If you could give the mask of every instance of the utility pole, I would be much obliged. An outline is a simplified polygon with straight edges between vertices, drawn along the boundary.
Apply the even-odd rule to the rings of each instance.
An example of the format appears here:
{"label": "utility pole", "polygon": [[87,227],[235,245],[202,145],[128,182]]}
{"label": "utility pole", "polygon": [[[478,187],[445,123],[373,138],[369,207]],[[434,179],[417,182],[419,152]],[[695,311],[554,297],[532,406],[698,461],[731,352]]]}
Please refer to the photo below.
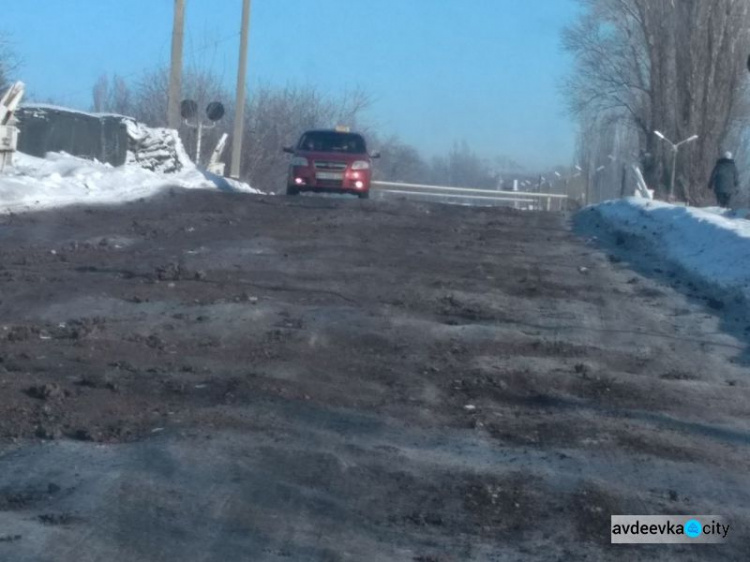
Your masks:
{"label": "utility pole", "polygon": [[169,87],[168,100],[168,113],[167,118],[169,128],[178,129],[181,121],[180,110],[181,86],[183,53],[184,33],[185,0],[175,0],[172,42],[171,63]]}
{"label": "utility pole", "polygon": [[243,0],[242,24],[241,33],[236,101],[234,131],[232,142],[232,152],[230,176],[231,177],[239,180],[242,151],[242,145],[244,126],[245,92],[246,86],[247,56],[249,28],[251,4],[251,0]]}

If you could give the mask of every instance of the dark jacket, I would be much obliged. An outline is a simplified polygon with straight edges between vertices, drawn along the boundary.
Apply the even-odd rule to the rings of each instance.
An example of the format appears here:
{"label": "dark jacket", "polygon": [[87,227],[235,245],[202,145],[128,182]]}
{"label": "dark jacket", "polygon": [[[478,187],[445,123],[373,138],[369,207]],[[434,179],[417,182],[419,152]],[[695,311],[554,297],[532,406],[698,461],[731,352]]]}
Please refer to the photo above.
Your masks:
{"label": "dark jacket", "polygon": [[712,172],[709,187],[718,193],[732,193],[739,185],[739,177],[737,168],[734,160],[725,158],[721,158],[717,162]]}

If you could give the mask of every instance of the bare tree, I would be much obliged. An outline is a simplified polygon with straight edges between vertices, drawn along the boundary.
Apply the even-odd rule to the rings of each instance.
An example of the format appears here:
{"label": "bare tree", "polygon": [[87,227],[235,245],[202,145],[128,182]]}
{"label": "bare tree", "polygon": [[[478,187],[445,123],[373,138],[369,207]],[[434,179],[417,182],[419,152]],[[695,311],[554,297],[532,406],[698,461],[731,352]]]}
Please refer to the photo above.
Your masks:
{"label": "bare tree", "polygon": [[715,160],[730,138],[734,121],[743,117],[739,112],[742,106],[742,86],[745,79],[745,62],[749,46],[748,35],[750,31],[750,11],[748,2],[727,0],[682,0],[675,4],[676,19],[675,32],[676,53],[674,94],[676,101],[675,129],[677,138],[681,139],[696,133],[701,134],[695,151],[682,161],[681,172],[677,177],[684,190],[692,178],[701,179],[689,193],[691,200],[702,202],[712,199],[707,187],[707,180]]}
{"label": "bare tree", "polygon": [[19,65],[19,61],[12,47],[11,41],[7,34],[0,32],[0,92],[6,90],[13,78],[14,73],[18,70]]}
{"label": "bare tree", "polygon": [[110,94],[110,111],[122,115],[130,115],[134,109],[132,102],[132,94],[130,88],[122,77],[115,75],[113,81],[112,90]]}
{"label": "bare tree", "polygon": [[496,188],[498,178],[491,168],[488,162],[479,157],[471,148],[465,140],[454,144],[446,156],[433,159],[432,166],[432,182],[439,185],[443,184],[452,186],[482,188]]}
{"label": "bare tree", "polygon": [[153,127],[167,127],[167,111],[169,78],[168,69],[162,68],[145,72],[141,79],[136,82],[133,87],[135,94],[133,117]]}
{"label": "bare tree", "polygon": [[372,145],[379,147],[381,158],[375,166],[374,178],[381,180],[409,183],[426,183],[434,185],[496,189],[500,181],[500,167],[506,167],[512,172],[519,172],[521,167],[509,158],[497,157],[493,164],[478,156],[465,141],[455,143],[446,155],[433,156],[428,162],[416,148],[401,141],[393,135],[382,142],[376,132],[370,132],[369,136]]}
{"label": "bare tree", "polygon": [[381,156],[374,169],[374,177],[381,180],[411,183],[425,183],[429,177],[429,168],[417,149],[401,141],[394,135],[381,142],[376,134],[371,133],[368,139],[371,145],[377,146]]}
{"label": "bare tree", "polygon": [[[648,182],[663,196],[669,183],[671,149],[653,135],[657,129],[676,141],[697,133],[700,141],[681,150],[677,174],[678,194],[695,202],[708,201],[707,178],[714,160],[727,141],[737,118],[744,76],[743,67],[749,47],[750,12],[747,2],[732,0],[579,0],[584,9],[579,20],[564,32],[563,44],[575,57],[576,67],[564,87],[571,111],[582,120],[586,143],[602,143],[612,123],[622,123],[625,131],[637,133],[638,152]],[[621,159],[630,159],[633,149],[629,142],[613,148]],[[592,131],[592,122],[603,126]]]}
{"label": "bare tree", "polygon": [[93,88],[92,93],[93,100],[92,111],[96,113],[106,112],[109,101],[109,79],[106,74],[102,74],[97,80]]}
{"label": "bare tree", "polygon": [[132,92],[130,88],[123,78],[115,74],[110,82],[108,75],[104,74],[99,77],[93,88],[92,93],[93,102],[92,110],[97,113],[111,113],[128,116],[132,116],[134,109]]}

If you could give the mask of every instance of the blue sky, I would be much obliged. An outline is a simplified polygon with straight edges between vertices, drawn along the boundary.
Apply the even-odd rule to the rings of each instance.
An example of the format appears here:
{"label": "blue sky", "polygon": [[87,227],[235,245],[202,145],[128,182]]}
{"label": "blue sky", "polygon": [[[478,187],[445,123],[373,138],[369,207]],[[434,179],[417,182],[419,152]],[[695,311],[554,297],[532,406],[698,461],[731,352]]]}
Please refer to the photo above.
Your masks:
{"label": "blue sky", "polygon": [[[359,85],[374,96],[375,104],[367,117],[385,133],[394,133],[429,155],[446,152],[455,141],[465,140],[483,156],[506,155],[531,168],[572,162],[575,126],[565,111],[558,84],[572,62],[560,48],[559,30],[575,16],[577,8],[574,0],[253,0],[248,75],[250,84],[312,84],[332,93]],[[9,33],[23,64],[20,77],[36,97],[88,110],[93,82],[103,73],[115,73],[136,79],[141,72],[169,63],[173,0],[22,0],[4,5],[1,29]],[[187,0],[185,64],[212,68],[233,91],[236,71],[241,0]]]}

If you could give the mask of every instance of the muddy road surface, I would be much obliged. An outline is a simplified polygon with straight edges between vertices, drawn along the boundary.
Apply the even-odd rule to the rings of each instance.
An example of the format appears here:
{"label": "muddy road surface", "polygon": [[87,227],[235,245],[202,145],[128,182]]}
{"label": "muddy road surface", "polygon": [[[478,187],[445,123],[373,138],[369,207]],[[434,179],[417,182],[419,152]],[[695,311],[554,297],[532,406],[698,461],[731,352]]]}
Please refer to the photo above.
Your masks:
{"label": "muddy road surface", "polygon": [[[729,306],[716,306],[674,276],[649,276],[572,230],[570,215],[414,203],[306,197],[293,198],[178,191],[114,208],[80,208],[0,217],[0,562],[389,561],[747,560],[750,531],[750,399],[743,316]],[[610,546],[611,514],[718,514],[732,521],[732,535],[726,545]]]}

